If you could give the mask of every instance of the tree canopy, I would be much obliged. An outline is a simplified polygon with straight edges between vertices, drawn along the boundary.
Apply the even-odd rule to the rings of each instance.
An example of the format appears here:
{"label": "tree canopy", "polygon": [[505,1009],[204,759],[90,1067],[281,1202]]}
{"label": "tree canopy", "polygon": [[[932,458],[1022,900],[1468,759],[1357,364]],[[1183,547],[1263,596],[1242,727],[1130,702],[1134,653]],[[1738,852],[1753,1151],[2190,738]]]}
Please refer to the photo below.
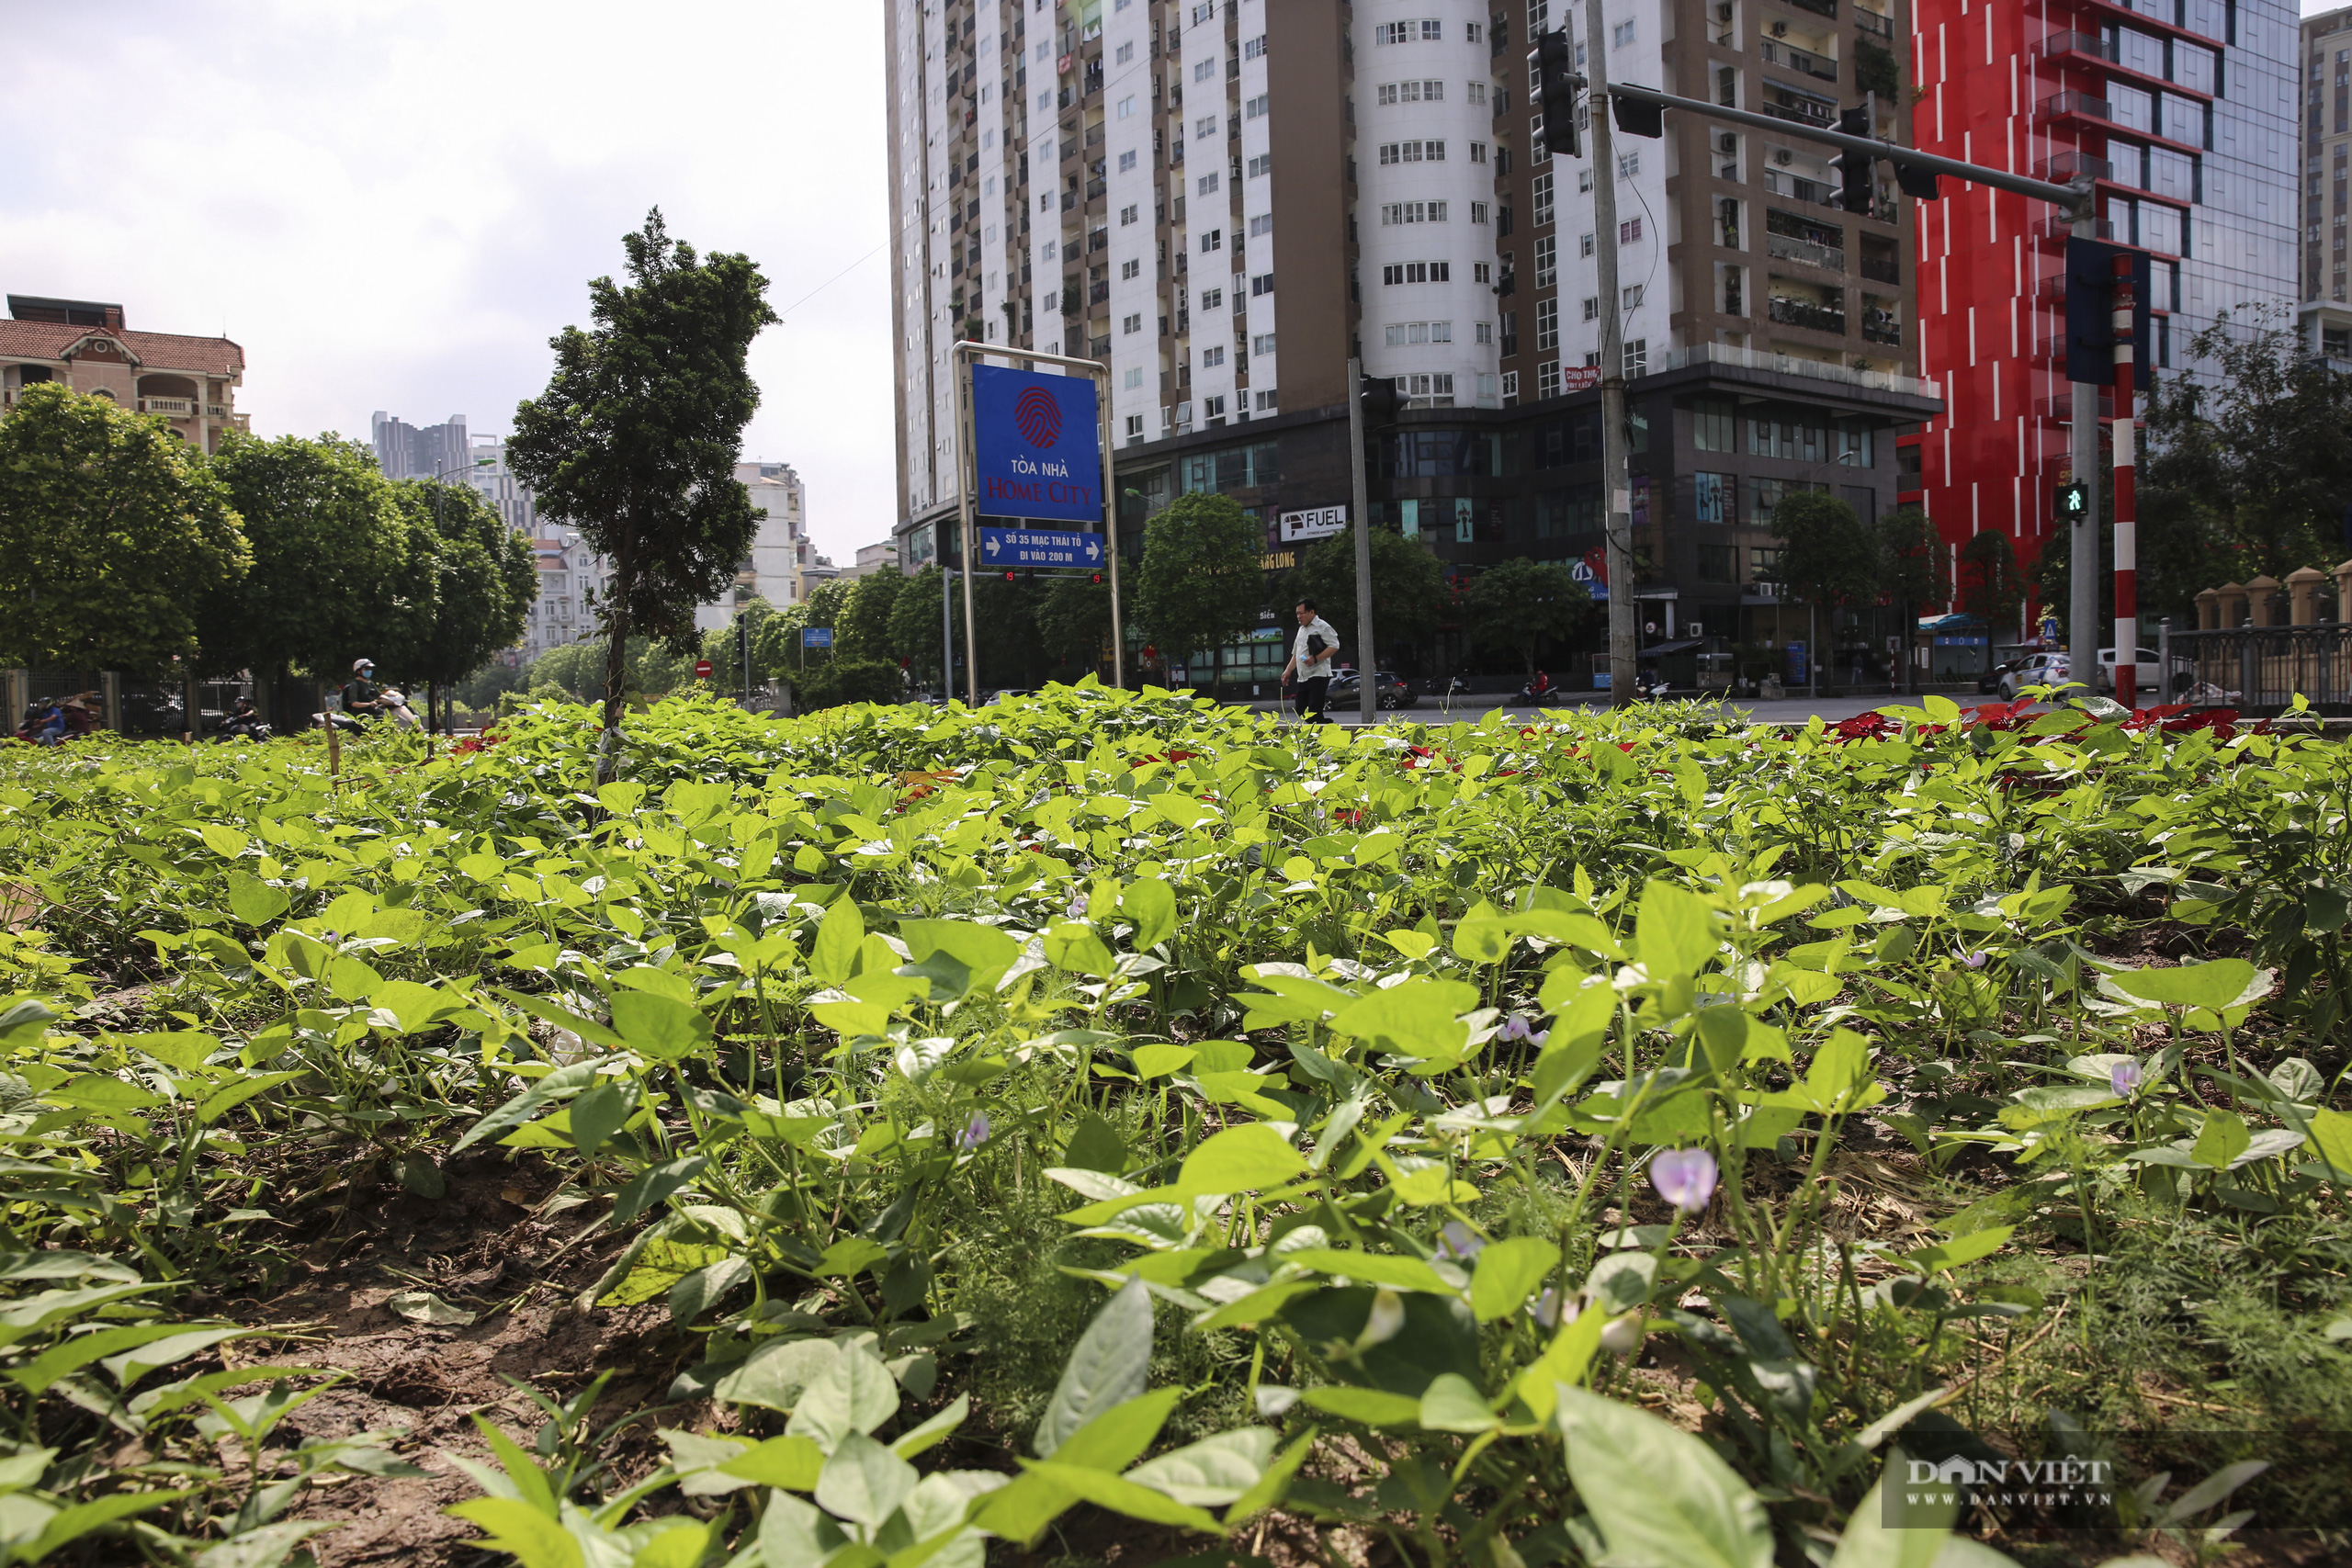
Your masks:
{"label": "tree canopy", "polygon": [[[1374,652],[1383,669],[1417,665],[1419,651],[1452,608],[1442,565],[1429,549],[1385,526],[1374,526],[1369,538],[1374,608]],[[1342,648],[1362,650],[1358,634],[1355,547],[1352,530],[1344,530],[1311,545],[1284,580],[1282,598],[1291,603],[1312,597],[1338,632]]]}
{"label": "tree canopy", "polygon": [[507,455],[514,473],[533,490],[542,515],[575,528],[611,565],[611,587],[599,607],[608,641],[600,782],[609,781],[617,763],[628,638],[633,632],[661,637],[683,650],[696,645],[693,611],[725,592],[752,544],[761,513],[732,472],[759,394],[747,368],[748,348],[760,329],[778,319],[764,299],[768,283],[747,255],[722,254],[701,259],[691,245],[671,240],[657,208],[639,232],[623,237],[629,283],[599,277],[589,283],[593,331],[567,327],[551,341],[558,365],[544,394],[519,405]]}
{"label": "tree canopy", "polygon": [[1228,496],[1196,491],[1182,495],[1146,524],[1143,557],[1136,571],[1136,617],[1140,634],[1173,660],[1219,647],[1255,627],[1263,601],[1264,528]]}
{"label": "tree canopy", "polygon": [[1777,577],[1800,599],[1820,608],[1844,602],[1875,600],[1880,589],[1882,542],[1848,502],[1821,491],[1806,490],[1783,494],[1775,504],[1770,518],[1771,532],[1782,542]]}
{"label": "tree canopy", "polygon": [[892,612],[909,581],[893,567],[868,574],[853,581],[834,624],[836,659],[851,661],[897,660],[903,656],[893,643],[890,629]]}
{"label": "tree canopy", "polygon": [[538,592],[538,575],[530,542],[516,534],[474,488],[413,478],[391,487],[406,529],[408,561],[399,615],[374,656],[396,678],[447,686],[464,681],[500,650],[512,647],[524,634],[529,606]]}
{"label": "tree canopy", "polygon": [[1591,594],[1564,564],[1521,558],[1488,568],[1472,579],[1463,596],[1471,637],[1481,646],[1509,649],[1520,657],[1532,676],[1544,638],[1562,638],[1572,633],[1592,607]]}
{"label": "tree canopy", "polygon": [[198,651],[198,600],[239,582],[252,559],[230,490],[200,453],[175,435],[164,420],[128,413],[110,401],[52,385],[26,388],[17,412],[0,423],[0,661],[24,666],[154,671]]}
{"label": "tree canopy", "polygon": [[1996,530],[1979,532],[1959,552],[1955,596],[1959,608],[1995,627],[2013,622],[2025,599],[2027,582],[2007,534]]}

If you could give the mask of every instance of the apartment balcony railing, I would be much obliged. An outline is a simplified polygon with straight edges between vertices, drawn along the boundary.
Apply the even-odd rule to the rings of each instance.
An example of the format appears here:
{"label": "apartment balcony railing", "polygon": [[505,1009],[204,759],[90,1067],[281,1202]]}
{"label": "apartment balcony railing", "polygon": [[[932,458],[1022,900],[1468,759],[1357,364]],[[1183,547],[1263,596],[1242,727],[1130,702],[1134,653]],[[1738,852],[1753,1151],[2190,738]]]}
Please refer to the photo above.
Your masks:
{"label": "apartment balcony railing", "polygon": [[1834,83],[1838,80],[1838,61],[1810,51],[1796,49],[1765,39],[1760,45],[1761,57],[1767,63],[1780,65],[1816,79]]}
{"label": "apartment balcony railing", "polygon": [[2047,58],[2082,63],[2113,63],[2117,55],[2104,39],[2098,35],[2071,30],[2061,30],[2048,35],[2043,41],[2042,51]]}
{"label": "apartment balcony railing", "polygon": [[1095,283],[1090,286],[1089,298],[1089,304],[1107,302],[1110,297],[1111,289],[1108,281]]}
{"label": "apartment balcony railing", "polygon": [[1845,250],[1793,239],[1786,236],[1767,233],[1766,245],[1768,254],[1771,258],[1795,262],[1839,273],[1846,271]]}
{"label": "apartment balcony railing", "polygon": [[227,405],[214,403],[206,405],[206,412],[208,417],[216,418],[227,418],[232,417]]}
{"label": "apartment balcony railing", "polygon": [[2079,175],[2099,180],[2113,179],[2115,167],[2110,161],[2078,152],[2070,152],[2057,153],[2038,163],[2036,177],[2060,184],[2067,183]]}
{"label": "apartment balcony railing", "polygon": [[1864,255],[1859,259],[1857,270],[1863,278],[1893,285],[1901,283],[1901,273],[1899,260]]}
{"label": "apartment balcony railing", "polygon": [[1701,344],[1670,352],[1663,368],[1672,370],[1711,364],[1806,378],[1923,399],[1940,400],[1940,383],[1890,372],[1860,370],[1838,362],[1815,360],[1766,350],[1716,344]]}
{"label": "apartment balcony railing", "polygon": [[[2038,243],[2061,244],[2073,234],[2073,224],[2064,214],[2050,214],[2030,225],[2030,233]],[[2094,238],[2111,242],[2115,237],[2112,222],[2101,220],[2095,225]]]}
{"label": "apartment balcony railing", "polygon": [[2084,118],[2108,124],[2114,118],[2109,100],[2078,90],[2068,90],[2053,94],[2042,100],[2040,106],[2040,116],[2044,121],[2068,118]]}
{"label": "apartment balcony railing", "polygon": [[1786,0],[1795,8],[1829,17],[1835,17],[1837,14],[1837,0]]}
{"label": "apartment balcony railing", "polygon": [[1111,338],[1105,335],[1091,338],[1090,347],[1091,355],[1098,359],[1108,355],[1111,348]]}
{"label": "apartment balcony railing", "polygon": [[1819,128],[1834,127],[1837,115],[1826,106],[1814,106],[1804,101],[1792,99],[1788,101],[1767,101],[1759,107],[1764,114],[1797,124]]}
{"label": "apartment balcony railing", "polygon": [[1873,315],[1866,315],[1861,329],[1861,335],[1867,341],[1891,346],[1900,346],[1903,341],[1902,322],[1890,316],[1880,313]]}
{"label": "apartment balcony railing", "polygon": [[1853,13],[1854,21],[1860,31],[1891,41],[1895,35],[1892,17],[1882,16],[1857,6]]}
{"label": "apartment balcony railing", "polygon": [[1770,320],[1777,323],[1844,335],[1847,317],[1842,310],[1834,310],[1818,302],[1788,297],[1775,296],[1769,299],[1768,313]]}
{"label": "apartment balcony railing", "polygon": [[139,412],[146,413],[162,414],[178,417],[195,417],[198,406],[193,400],[185,399],[153,397],[138,399]]}

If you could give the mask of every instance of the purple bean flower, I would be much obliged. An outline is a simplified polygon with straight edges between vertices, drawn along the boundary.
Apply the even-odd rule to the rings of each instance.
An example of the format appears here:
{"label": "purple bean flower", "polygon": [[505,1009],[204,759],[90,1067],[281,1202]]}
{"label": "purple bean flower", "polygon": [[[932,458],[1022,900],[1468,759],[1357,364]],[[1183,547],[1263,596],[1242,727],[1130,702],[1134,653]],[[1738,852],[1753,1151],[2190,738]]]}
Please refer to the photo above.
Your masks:
{"label": "purple bean flower", "polygon": [[[1528,1308],[1531,1314],[1541,1326],[1547,1330],[1555,1327],[1562,1321],[1562,1300],[1559,1291],[1554,1287],[1546,1287]],[[1576,1306],[1572,1301],[1568,1304],[1567,1320],[1573,1322],[1577,1314]]]}
{"label": "purple bean flower", "polygon": [[1979,950],[1961,954],[1961,961],[1963,965],[1972,970],[1981,970],[1988,960],[1985,951]]}
{"label": "purple bean flower", "polygon": [[975,1111],[966,1125],[956,1136],[955,1142],[959,1150],[970,1152],[988,1141],[991,1134],[990,1121],[984,1111]]}
{"label": "purple bean flower", "polygon": [[1659,1195],[1683,1213],[1697,1213],[1706,1209],[1717,1183],[1718,1168],[1714,1156],[1705,1148],[1663,1151],[1651,1160],[1650,1178]]}
{"label": "purple bean flower", "polygon": [[2129,1098],[2134,1094],[2144,1078],[2143,1069],[2137,1061],[2128,1060],[2116,1064],[2110,1070],[2110,1083],[2116,1096]]}
{"label": "purple bean flower", "polygon": [[1461,1221],[1449,1221],[1442,1229],[1437,1249],[1439,1256],[1459,1262],[1467,1263],[1475,1259],[1486,1245],[1486,1241]]}

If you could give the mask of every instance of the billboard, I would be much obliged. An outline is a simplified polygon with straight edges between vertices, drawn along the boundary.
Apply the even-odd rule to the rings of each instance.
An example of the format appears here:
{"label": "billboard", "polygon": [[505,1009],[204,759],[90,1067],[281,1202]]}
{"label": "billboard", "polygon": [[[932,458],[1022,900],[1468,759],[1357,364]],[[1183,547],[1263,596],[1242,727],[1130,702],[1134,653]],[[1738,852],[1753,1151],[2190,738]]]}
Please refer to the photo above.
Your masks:
{"label": "billboard", "polygon": [[1096,385],[1091,378],[1052,376],[976,364],[971,371],[978,511],[988,515],[1100,523],[1104,510]]}
{"label": "billboard", "polygon": [[1343,531],[1348,525],[1347,506],[1338,505],[1281,513],[1279,519],[1279,537],[1282,543],[1289,544],[1325,537]]}
{"label": "billboard", "polygon": [[990,568],[1016,567],[1096,568],[1105,564],[1104,536],[1099,533],[989,528],[980,529],[979,548],[984,563]]}

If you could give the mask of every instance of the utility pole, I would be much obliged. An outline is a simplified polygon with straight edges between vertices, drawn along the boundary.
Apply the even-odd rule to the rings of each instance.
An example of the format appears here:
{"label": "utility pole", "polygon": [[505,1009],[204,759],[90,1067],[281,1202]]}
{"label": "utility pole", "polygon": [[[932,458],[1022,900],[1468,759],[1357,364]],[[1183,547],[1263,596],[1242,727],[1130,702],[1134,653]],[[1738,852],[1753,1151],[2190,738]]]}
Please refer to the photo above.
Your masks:
{"label": "utility pole", "polygon": [[[2112,314],[2114,411],[2112,432],[2113,490],[2115,700],[2127,709],[2136,708],[2137,614],[2136,610],[2135,429],[2133,412],[2136,372],[2134,321],[2136,310],[2134,264],[2128,253],[2113,257]],[[2159,681],[2168,678],[2168,671],[2160,671]]]}
{"label": "utility pole", "polygon": [[1360,721],[1366,726],[1375,722],[1378,694],[1374,647],[1374,616],[1363,392],[1361,357],[1351,357],[1349,363],[1350,434],[1352,483],[1353,544],[1356,581],[1357,657],[1360,672]]}
{"label": "utility pole", "polygon": [[[2073,521],[2069,547],[2069,605],[2066,627],[2070,682],[2081,684],[2084,694],[2095,694],[2098,630],[2099,523],[2098,518],[2098,385],[2088,380],[2071,383],[2072,419],[2070,446],[2071,479],[2084,490],[2083,506]],[[2093,205],[2086,201],[2075,213],[2072,231],[2077,239],[2097,239]]]}
{"label": "utility pole", "polygon": [[1615,165],[1609,107],[1605,29],[1600,0],[1588,0],[1586,26],[1595,216],[1595,244],[1601,326],[1600,369],[1603,493],[1605,522],[1611,701],[1621,707],[1635,702],[1637,648],[1632,540],[1631,495],[1627,443],[1621,299],[1618,279]]}

